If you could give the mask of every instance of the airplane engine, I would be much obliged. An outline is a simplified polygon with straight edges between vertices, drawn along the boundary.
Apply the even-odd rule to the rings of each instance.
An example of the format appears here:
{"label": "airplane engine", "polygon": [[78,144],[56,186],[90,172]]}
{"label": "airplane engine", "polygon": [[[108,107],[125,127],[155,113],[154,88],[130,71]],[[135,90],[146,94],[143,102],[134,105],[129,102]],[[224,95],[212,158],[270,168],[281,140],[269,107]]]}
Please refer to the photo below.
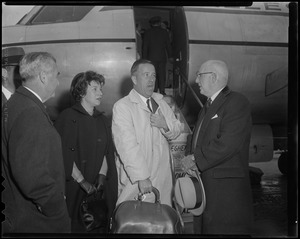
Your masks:
{"label": "airplane engine", "polygon": [[249,162],[264,162],[269,161],[273,159],[273,152],[274,148],[273,143],[273,135],[271,127],[268,125],[253,125],[252,130],[250,143],[249,158]]}

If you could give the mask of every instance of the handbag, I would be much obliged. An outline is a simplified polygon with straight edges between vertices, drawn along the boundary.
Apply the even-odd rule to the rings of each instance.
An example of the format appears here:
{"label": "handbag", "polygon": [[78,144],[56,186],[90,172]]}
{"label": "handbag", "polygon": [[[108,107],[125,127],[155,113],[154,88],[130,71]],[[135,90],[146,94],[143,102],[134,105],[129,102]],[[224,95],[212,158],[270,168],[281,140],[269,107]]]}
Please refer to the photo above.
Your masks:
{"label": "handbag", "polygon": [[108,223],[107,216],[107,207],[106,202],[104,196],[104,191],[105,190],[101,189],[90,195],[87,195],[83,200],[80,206],[80,216],[82,221],[85,228],[88,232],[98,228],[103,228],[105,232],[106,231]]}
{"label": "handbag", "polygon": [[115,209],[112,215],[110,226],[110,233],[158,233],[181,234],[183,231],[183,226],[181,223],[180,216],[177,211],[170,206],[165,204],[160,204],[160,195],[158,189],[152,186],[152,190],[155,195],[155,203],[147,202],[143,202],[139,194],[138,200],[133,200],[125,201],[119,204]]}

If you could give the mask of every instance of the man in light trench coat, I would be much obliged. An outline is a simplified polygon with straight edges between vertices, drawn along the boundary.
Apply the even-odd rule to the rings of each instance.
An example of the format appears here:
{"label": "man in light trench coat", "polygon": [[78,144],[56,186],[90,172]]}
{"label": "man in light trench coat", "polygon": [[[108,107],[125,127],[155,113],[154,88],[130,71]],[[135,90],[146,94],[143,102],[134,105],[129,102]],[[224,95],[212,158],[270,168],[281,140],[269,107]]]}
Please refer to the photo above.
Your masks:
{"label": "man in light trench coat", "polygon": [[152,186],[156,187],[159,191],[162,204],[166,204],[171,206],[172,178],[172,174],[169,145],[168,140],[172,140],[179,136],[181,123],[176,118],[172,110],[163,99],[163,95],[157,93],[153,93],[156,77],[155,68],[151,61],[140,59],[135,62],[131,69],[131,77],[133,84],[133,88],[128,95],[116,102],[113,108],[112,132],[114,141],[119,157],[116,163],[118,172],[118,196],[117,205],[126,200],[133,200],[141,192],[144,196],[144,201],[154,202],[154,194],[152,193]]}

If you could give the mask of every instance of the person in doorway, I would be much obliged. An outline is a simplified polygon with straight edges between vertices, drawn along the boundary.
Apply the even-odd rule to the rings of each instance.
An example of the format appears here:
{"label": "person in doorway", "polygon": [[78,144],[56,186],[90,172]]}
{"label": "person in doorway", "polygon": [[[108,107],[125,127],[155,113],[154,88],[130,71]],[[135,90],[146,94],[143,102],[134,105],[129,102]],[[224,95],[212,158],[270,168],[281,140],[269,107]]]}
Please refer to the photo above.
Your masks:
{"label": "person in doorway", "polygon": [[169,38],[172,46],[172,37],[173,39],[172,34],[170,27],[169,26],[169,22],[167,21],[162,21],[161,23],[161,27],[166,30],[167,30],[168,34],[169,32]]}
{"label": "person in doorway", "polygon": [[137,59],[140,59],[142,54],[142,41],[143,43],[141,32],[141,25],[140,23],[136,23],[136,45],[137,55]]}
{"label": "person in doorway", "polygon": [[163,95],[153,92],[155,83],[155,67],[149,60],[141,59],[134,62],[131,68],[131,77],[133,84],[133,88],[128,95],[116,102],[113,107],[113,112],[112,131],[115,144],[119,156],[117,163],[119,181],[117,205],[126,200],[132,200],[140,193],[145,196],[145,201],[154,202],[154,194],[152,193],[152,186],[156,187],[160,193],[161,203],[172,206],[171,194],[173,186],[172,181],[172,171],[170,159],[170,153],[168,140],[174,139],[179,136],[181,123],[176,118],[172,110],[163,99]]}
{"label": "person in doorway", "polygon": [[182,160],[182,168],[184,171],[195,170],[199,170],[202,179],[206,194],[206,207],[202,215],[198,216],[194,216],[194,232],[209,235],[217,234],[228,235],[244,235],[248,236],[251,234],[253,219],[252,195],[250,182],[248,165],[249,161],[249,148],[252,124],[250,103],[246,97],[239,93],[230,90],[227,85],[228,81],[228,69],[225,62],[217,60],[209,60],[202,64],[197,75],[196,82],[199,86],[201,94],[207,96],[208,100],[199,115],[198,121],[189,144],[186,156]]}
{"label": "person in doorway", "polygon": [[151,28],[146,31],[144,36],[143,49],[143,58],[150,60],[155,66],[157,79],[155,85],[154,91],[157,92],[158,88],[161,94],[165,95],[166,68],[167,61],[168,57],[170,61],[173,62],[171,45],[169,37],[169,33],[161,27],[161,17],[157,16],[151,18],[149,22],[150,22]]}
{"label": "person in doorway", "polygon": [[2,50],[2,105],[7,102],[7,101],[10,97],[15,91],[15,89],[22,83],[20,83],[16,85],[16,81],[15,72],[20,70],[19,69],[19,62],[22,57],[25,53],[23,49],[24,48],[16,47],[10,47]]}
{"label": "person in doorway", "polygon": [[55,58],[50,54],[46,52],[32,52],[24,55],[20,63],[20,74],[24,79],[23,85],[18,88],[3,107],[2,128],[2,160],[1,160],[4,191],[2,193],[2,199],[5,205],[4,213],[5,217],[2,227],[2,233],[69,233],[71,229],[70,220],[65,199],[65,179],[62,148],[60,136],[55,129],[43,103],[52,97],[58,84],[58,71]]}
{"label": "person in doorway", "polygon": [[[101,105],[102,93],[105,80],[103,76],[93,71],[86,71],[78,74],[74,77],[71,86],[70,92],[76,103],[71,107],[64,110],[59,116],[55,122],[55,126],[62,139],[63,152],[66,176],[66,198],[68,209],[72,222],[72,232],[86,232],[85,228],[81,220],[79,211],[81,202],[87,194],[93,194],[96,190],[104,187],[108,210],[108,217],[109,219],[114,209],[117,198],[117,173],[115,165],[115,157],[110,124],[107,118],[94,107]],[[107,228],[101,228],[92,232],[107,232]]]}

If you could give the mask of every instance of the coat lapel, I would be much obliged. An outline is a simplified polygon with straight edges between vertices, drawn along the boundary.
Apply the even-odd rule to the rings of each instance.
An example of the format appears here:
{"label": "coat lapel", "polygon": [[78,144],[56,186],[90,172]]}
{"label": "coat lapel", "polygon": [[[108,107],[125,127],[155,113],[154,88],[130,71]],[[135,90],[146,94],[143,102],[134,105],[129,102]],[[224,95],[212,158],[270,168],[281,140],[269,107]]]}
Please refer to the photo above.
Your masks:
{"label": "coat lapel", "polygon": [[226,100],[227,96],[230,92],[231,90],[226,86],[219,94],[208,109],[204,117],[201,127],[198,140],[200,140],[202,137],[211,119],[217,112],[222,105],[223,105]]}
{"label": "coat lapel", "polygon": [[24,87],[22,86],[20,86],[17,90],[19,93],[29,98],[35,102],[40,108],[42,111],[46,116],[50,123],[53,124],[52,120],[50,118],[49,114],[47,113],[45,105],[31,92]]}
{"label": "coat lapel", "polygon": [[146,105],[145,103],[144,105],[144,103],[138,94],[133,88],[129,94],[129,97],[132,102],[138,104],[140,108],[141,108],[146,111],[150,112],[150,111]]}
{"label": "coat lapel", "polygon": [[[130,100],[134,103],[139,104],[140,108],[141,108],[149,112],[151,112],[150,111],[147,106],[142,100],[140,96],[138,94],[133,88],[129,94],[129,96]],[[158,94],[154,92],[152,95],[151,100],[152,105],[153,109],[153,112],[154,114],[159,106],[160,105],[156,102],[162,99],[162,95]]]}

